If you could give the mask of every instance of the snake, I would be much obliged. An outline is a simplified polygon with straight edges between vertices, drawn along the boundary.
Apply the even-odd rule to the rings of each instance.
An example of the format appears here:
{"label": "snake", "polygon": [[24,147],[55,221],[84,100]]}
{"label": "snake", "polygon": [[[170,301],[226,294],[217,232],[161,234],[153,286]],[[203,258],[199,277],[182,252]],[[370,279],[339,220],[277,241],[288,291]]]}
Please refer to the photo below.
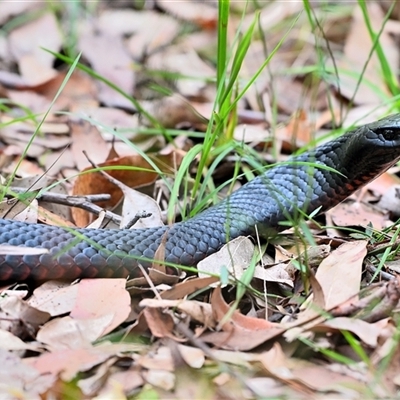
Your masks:
{"label": "snake", "polygon": [[[96,229],[84,228],[74,229],[35,223],[20,222],[8,219],[0,219],[0,281],[21,281],[72,280],[80,278],[134,278],[143,276],[143,269],[151,268],[155,262],[165,264],[167,273],[176,273],[176,265],[191,267],[218,250],[229,241],[240,236],[259,236],[269,238],[288,228],[288,223],[295,224],[304,217],[325,212],[386,171],[400,159],[400,114],[394,114],[380,120],[355,128],[334,139],[265,169],[262,173],[215,205],[186,220],[168,226],[134,229]],[[4,245],[18,246],[15,252],[1,251]],[[34,252],[28,251],[19,247],[35,248]]]}

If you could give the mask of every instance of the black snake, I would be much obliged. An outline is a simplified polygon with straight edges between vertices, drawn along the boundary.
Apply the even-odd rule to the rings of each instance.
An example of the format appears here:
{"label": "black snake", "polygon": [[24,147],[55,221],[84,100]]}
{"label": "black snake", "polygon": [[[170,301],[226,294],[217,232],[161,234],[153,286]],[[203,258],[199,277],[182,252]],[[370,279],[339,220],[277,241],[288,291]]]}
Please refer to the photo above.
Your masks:
{"label": "black snake", "polygon": [[65,228],[0,219],[0,245],[5,244],[48,249],[48,253],[36,255],[0,255],[0,280],[9,281],[89,278],[100,277],[140,277],[139,261],[144,267],[149,267],[161,242],[165,247],[165,261],[181,265],[192,266],[209,255],[216,252],[230,239],[243,235],[254,235],[256,225],[258,234],[268,237],[285,228],[280,223],[291,219],[294,223],[302,213],[308,214],[316,210],[323,212],[339,203],[355,191],[381,174],[400,159],[400,114],[396,114],[376,122],[362,126],[312,150],[291,158],[288,162],[276,165],[245,185],[218,204],[190,219],[168,226],[134,230],[82,229],[72,231]]}

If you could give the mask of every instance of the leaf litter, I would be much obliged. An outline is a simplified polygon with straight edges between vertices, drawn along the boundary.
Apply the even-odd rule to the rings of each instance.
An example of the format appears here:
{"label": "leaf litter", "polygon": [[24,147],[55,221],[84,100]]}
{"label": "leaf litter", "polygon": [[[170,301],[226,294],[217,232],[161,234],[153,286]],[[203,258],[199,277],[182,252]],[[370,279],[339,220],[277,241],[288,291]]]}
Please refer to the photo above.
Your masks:
{"label": "leaf litter", "polygon": [[[396,190],[389,190],[399,179],[389,173],[327,214],[325,231],[322,218],[302,228],[303,238],[312,236],[312,243],[300,242],[295,228],[287,230],[262,258],[256,255],[267,246],[240,237],[200,263],[198,278],[189,272],[171,275],[162,263],[164,250],[161,244],[156,261],[142,278],[88,280],[70,283],[51,281],[32,286],[23,283],[3,286],[0,304],[0,358],[4,365],[0,374],[0,396],[7,398],[62,398],[74,392],[76,398],[303,398],[311,395],[315,398],[388,398],[398,393],[398,315],[400,292],[395,255]],[[76,31],[68,31],[72,9],[62,4],[57,13],[43,2],[0,2],[0,22],[5,33],[0,42],[0,163],[3,176],[22,177],[34,177],[29,181],[14,179],[4,192],[9,197],[2,204],[2,216],[19,220],[81,227],[111,220],[118,226],[140,219],[134,228],[170,223],[192,204],[191,189],[200,158],[185,164],[185,157],[203,138],[217,93],[215,89],[218,13],[216,5],[184,2],[155,1],[140,10],[100,1],[91,18],[78,13]],[[253,39],[240,72],[237,90],[250,79],[288,30],[293,17],[300,16],[292,31],[238,104],[233,136],[244,149],[257,150],[262,161],[285,161],[288,154],[317,140],[328,140],[327,133],[340,124],[366,123],[392,110],[390,87],[380,74],[380,63],[360,8],[355,3],[341,8],[338,2],[329,14],[320,4],[312,9],[323,22],[323,36],[312,35],[304,14],[304,3],[262,3],[259,19],[260,36]],[[371,1],[367,8],[373,30],[382,30],[379,41],[391,67],[396,70],[400,53],[395,38],[400,33],[397,4],[385,26],[385,5]],[[245,175],[249,171],[244,162],[249,153],[230,153],[211,171],[217,183],[229,181],[237,164]],[[236,32],[249,26],[257,13],[253,6],[235,2],[227,36],[234,43]],[[53,105],[52,101],[68,73],[65,54],[81,53],[82,70],[76,68]],[[178,188],[178,200],[169,196],[173,181],[183,164],[189,181]],[[327,57],[324,66],[334,80],[317,74],[322,50]],[[155,220],[135,217],[142,211],[150,212]],[[111,195],[93,204],[91,199],[104,194]],[[57,193],[63,205],[53,203]],[[36,177],[42,177],[42,184],[35,186]],[[169,202],[177,212],[166,211]],[[10,201],[17,193],[21,202]],[[1,247],[4,254],[15,249]],[[42,116],[52,106],[42,124]],[[64,205],[79,205],[71,210]]]}

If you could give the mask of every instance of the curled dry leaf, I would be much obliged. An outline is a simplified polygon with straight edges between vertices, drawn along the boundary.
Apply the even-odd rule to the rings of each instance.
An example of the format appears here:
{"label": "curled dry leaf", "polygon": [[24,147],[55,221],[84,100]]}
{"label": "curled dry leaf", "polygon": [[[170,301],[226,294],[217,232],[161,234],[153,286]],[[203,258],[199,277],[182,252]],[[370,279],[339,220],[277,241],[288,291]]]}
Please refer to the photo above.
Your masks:
{"label": "curled dry leaf", "polygon": [[[51,108],[54,110],[62,110],[66,109],[73,110],[80,110],[89,107],[93,107],[99,105],[97,85],[95,81],[89,77],[87,73],[77,70],[76,69],[64,87],[61,93],[57,98],[55,105]],[[38,87],[37,91],[45,96],[49,101],[53,101],[63,81],[66,77],[67,71],[64,70],[59,72],[54,79]]]}
{"label": "curled dry leaf", "polygon": [[274,343],[273,347],[269,350],[260,354],[259,358],[264,368],[268,371],[270,375],[291,386],[298,391],[319,390],[323,392],[330,390],[336,392],[346,392],[348,385],[361,383],[356,380],[339,373],[333,372],[323,366],[310,363],[306,361],[294,358],[288,358],[284,353],[279,343]]}
{"label": "curled dry leaf", "polygon": [[[108,376],[115,363],[118,362],[118,357],[111,357],[103,363],[96,368],[94,373],[90,376],[86,378],[81,379],[77,384],[82,391],[84,395],[92,397],[96,395],[101,387],[103,386],[105,380]],[[125,397],[123,392],[122,392],[121,388],[114,388],[113,395],[119,394],[119,397]]]}
{"label": "curled dry leaf", "polygon": [[255,378],[250,378],[245,381],[247,385],[253,392],[257,396],[261,398],[266,398],[270,397],[275,398],[284,398],[287,393],[282,384],[278,382],[274,379],[269,377],[253,377]]}
{"label": "curled dry leaf", "polygon": [[313,290],[313,299],[309,298],[306,307],[298,315],[297,321],[287,324],[286,327],[290,329],[283,334],[287,341],[293,341],[304,332],[323,322],[327,319],[327,315],[324,311],[329,311],[350,299],[357,300],[360,287],[363,260],[367,252],[366,247],[369,242],[360,240],[355,242],[348,242],[342,245],[331,253],[328,257],[323,260],[318,269],[315,277],[311,274],[309,277]]}
{"label": "curled dry leaf", "polygon": [[[267,330],[278,327],[279,325],[260,318],[256,318],[250,317],[245,316],[236,310],[232,315],[232,317],[225,322],[225,323],[221,325],[222,330],[230,331],[236,327],[240,327],[244,329],[253,330]],[[214,316],[216,321],[222,322],[230,310],[230,308],[223,298],[221,288],[219,287],[213,290],[211,302],[213,309]]]}
{"label": "curled dry leaf", "polygon": [[37,289],[34,294],[31,303],[50,311],[54,315],[59,315],[70,311],[70,316],[53,320],[43,326],[37,335],[37,339],[55,349],[87,347],[90,343],[106,334],[126,320],[130,312],[130,297],[125,288],[125,279],[102,279],[100,280],[84,280],[72,286],[67,286],[54,282],[47,283]]}
{"label": "curled dry leaf", "polygon": [[161,271],[153,268],[149,268],[147,272],[148,278],[142,277],[135,278],[128,280],[127,285],[127,289],[132,296],[139,293],[142,295],[143,291],[148,291],[148,289],[143,289],[143,287],[149,287],[149,280],[151,283],[151,288],[156,287],[163,284],[170,285],[176,284],[180,279],[180,276],[168,273],[164,273]]}
{"label": "curled dry leaf", "polygon": [[51,207],[56,210],[60,210],[57,213],[49,211],[50,210],[44,208],[40,205],[37,210],[37,216],[38,214],[37,220],[47,225],[51,225],[59,227],[61,226],[64,227],[76,228],[76,225],[71,222],[64,217],[62,215],[62,211],[61,211],[63,206],[59,205],[59,207]]}
{"label": "curled dry leaf", "polygon": [[[201,96],[202,92],[207,86],[206,79],[215,76],[215,71],[210,65],[203,61],[196,51],[190,47],[185,48],[182,43],[178,46],[170,45],[162,51],[151,56],[148,61],[149,68],[158,69],[164,69],[172,71],[184,77],[190,76],[198,79],[177,79],[176,84],[181,97],[176,94],[172,96],[163,98],[167,103],[171,108],[175,104],[175,109],[173,114],[182,115],[176,107],[178,101],[181,101],[181,107],[185,107],[187,112],[191,109],[190,105],[185,98],[195,98]],[[157,118],[162,124],[167,116],[164,116],[161,120]],[[189,121],[182,119],[180,123]],[[167,127],[172,127],[168,123]]]}
{"label": "curled dry leaf", "polygon": [[281,263],[267,268],[257,265],[254,272],[254,278],[258,278],[264,281],[272,282],[276,282],[284,284],[290,287],[293,287],[293,282],[289,274],[286,269],[287,268],[286,264]]}
{"label": "curled dry leaf", "polygon": [[188,295],[205,288],[210,286],[210,285],[219,281],[219,277],[205,277],[203,278],[190,278],[186,281],[177,283],[170,289],[164,291],[160,293],[161,299],[170,299],[168,300],[182,299]]}
{"label": "curled dry leaf", "polygon": [[[245,351],[250,350],[271,339],[281,334],[285,330],[278,324],[272,323],[266,320],[244,316],[235,310],[230,319],[222,325],[222,331],[207,333],[201,335],[201,339],[206,342],[212,343],[216,346],[227,349],[233,349],[239,351]],[[223,298],[220,288],[216,288],[213,292],[211,303],[213,310],[215,320],[220,322],[223,321],[230,309]]]}
{"label": "curled dry leaf", "polygon": [[[158,204],[153,198],[136,190],[132,189],[125,185],[119,184],[118,186],[123,193],[122,220],[121,226],[125,227],[129,225],[134,221],[137,221],[133,224],[132,229],[137,229],[155,227],[164,225],[162,219],[160,206]],[[155,259],[163,261],[164,257],[156,253]]]}
{"label": "curled dry leaf", "polygon": [[[150,163],[141,156],[136,155],[124,157],[101,163],[97,166],[102,167],[115,167],[126,166],[126,169],[107,170],[107,173],[119,181],[130,187],[135,188],[153,183],[156,179],[157,175]],[[91,173],[87,174],[81,174],[76,181],[73,190],[73,195],[80,195],[106,193],[112,194],[110,201],[98,203],[99,206],[104,207],[108,209],[113,207],[121,200],[122,196],[121,190],[108,180],[106,177],[99,173]],[[172,173],[180,164],[182,157],[179,152],[172,152],[167,155],[163,155],[149,156],[152,161],[163,173]],[[75,221],[78,226],[86,226],[90,221],[90,214],[83,210],[78,209],[74,209],[72,213]]]}
{"label": "curled dry leaf", "polygon": [[271,139],[271,132],[263,126],[251,125],[245,124],[235,126],[234,135],[235,140],[246,143],[250,143],[253,142],[258,144],[261,143],[265,143],[269,139]]}
{"label": "curled dry leaf", "polygon": [[175,326],[174,321],[172,317],[169,312],[164,312],[157,308],[144,308],[143,313],[149,329],[154,336],[160,338],[167,337],[179,342],[183,342],[187,339],[178,338],[173,332]]}

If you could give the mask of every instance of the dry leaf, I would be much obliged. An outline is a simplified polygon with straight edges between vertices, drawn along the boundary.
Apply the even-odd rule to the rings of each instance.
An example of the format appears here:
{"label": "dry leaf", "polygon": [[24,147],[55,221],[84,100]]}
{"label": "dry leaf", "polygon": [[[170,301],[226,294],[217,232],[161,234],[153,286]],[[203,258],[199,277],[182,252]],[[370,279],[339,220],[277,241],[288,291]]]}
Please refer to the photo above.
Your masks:
{"label": "dry leaf", "polygon": [[[114,34],[96,33],[88,28],[86,32],[82,32],[79,37],[79,47],[89,61],[94,71],[110,81],[120,89],[126,93],[132,93],[134,88],[135,81],[134,72],[131,64],[132,62],[124,45],[121,38]],[[133,110],[133,105],[129,100],[103,82],[98,81],[99,87],[99,98],[101,102],[107,106],[115,106]]]}
{"label": "dry leaf", "polygon": [[356,299],[360,289],[360,285],[362,268],[362,264],[367,252],[366,247],[369,242],[360,240],[359,241],[346,243],[342,245],[331,253],[328,257],[323,260],[318,269],[316,274],[316,278],[321,286],[325,296],[325,303],[326,311],[352,298]]}
{"label": "dry leaf", "polygon": [[[52,67],[54,56],[43,49],[48,49],[57,53],[62,45],[62,39],[55,16],[51,13],[46,13],[32,22],[31,22],[14,29],[9,36],[9,45],[15,59],[18,63],[20,72],[27,84],[32,86],[44,83],[48,81],[56,76],[56,72]],[[51,32],[50,36],[47,32]],[[29,41],[25,40],[29,37]]]}
{"label": "dry leaf", "polygon": [[[151,164],[141,156],[137,155],[132,155],[97,164],[100,167],[113,167],[126,166],[132,168],[107,170],[107,173],[119,181],[130,187],[138,187],[150,184],[154,182],[157,176]],[[121,200],[122,194],[121,190],[112,183],[105,177],[99,173],[90,173],[88,174],[81,174],[76,181],[73,190],[73,194],[80,195],[104,193],[109,193],[111,196],[111,200],[107,202],[98,202],[99,207],[110,208],[114,206]],[[172,152],[166,155],[148,156],[152,161],[163,172],[171,173],[179,166],[182,156],[176,152]],[[86,226],[90,221],[90,214],[83,210],[78,209],[74,209],[72,213],[75,221],[78,226]],[[141,209],[136,211],[143,211]]]}
{"label": "dry leaf", "polygon": [[97,320],[100,318],[105,317],[110,320],[103,330],[97,338],[110,332],[126,320],[130,312],[130,298],[129,294],[125,289],[126,279],[84,279],[78,285],[78,290],[75,304],[69,315],[76,320]]}
{"label": "dry leaf", "polygon": [[219,275],[222,267],[226,268],[235,278],[240,280],[248,267],[252,259],[254,251],[254,244],[248,237],[239,237],[232,240],[221,248],[218,252],[211,255],[199,262],[197,266],[199,273],[199,277],[205,278],[211,275]]}
{"label": "dry leaf", "polygon": [[201,323],[209,327],[215,327],[216,321],[213,319],[211,305],[207,303],[203,303],[198,301],[192,300],[180,300],[148,299],[144,299],[138,304],[142,307],[160,308],[169,308],[176,309],[184,313],[189,316],[196,321]]}

